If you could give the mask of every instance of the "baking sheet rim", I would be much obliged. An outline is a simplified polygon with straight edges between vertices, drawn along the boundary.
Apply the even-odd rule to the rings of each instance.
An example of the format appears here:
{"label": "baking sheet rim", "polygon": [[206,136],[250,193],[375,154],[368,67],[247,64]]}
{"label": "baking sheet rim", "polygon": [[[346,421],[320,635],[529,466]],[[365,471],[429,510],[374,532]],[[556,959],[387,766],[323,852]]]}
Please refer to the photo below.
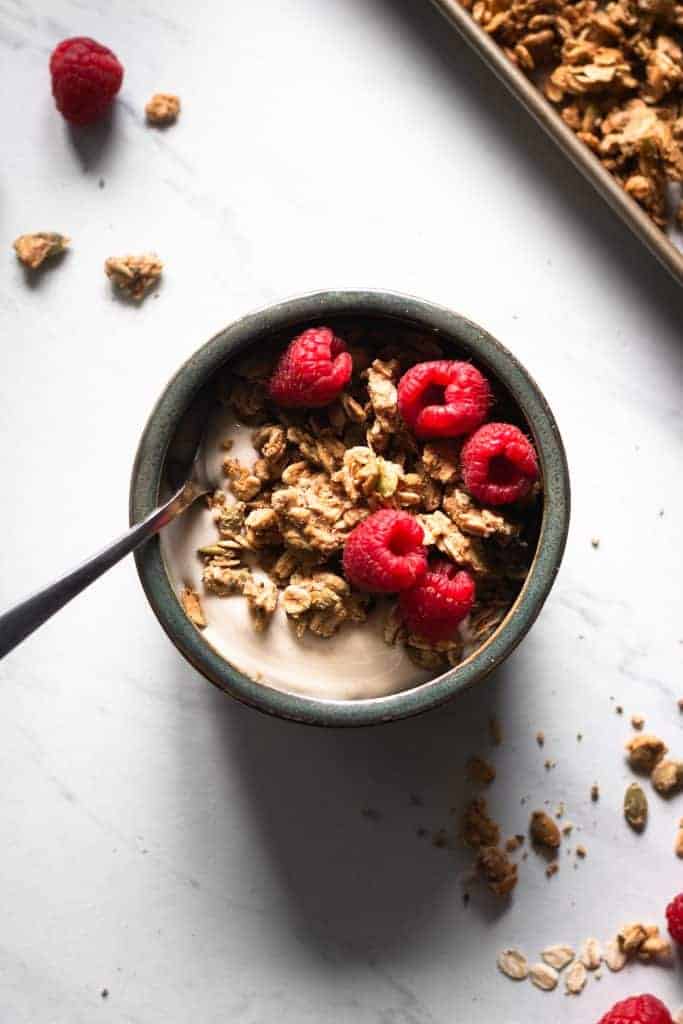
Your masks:
{"label": "baking sheet rim", "polygon": [[590,182],[622,220],[666,268],[678,283],[683,285],[683,254],[624,191],[612,176],[577,138],[542,94],[509,60],[500,48],[477,24],[466,9],[461,6],[458,0],[430,0],[434,5],[478,53],[569,158],[574,165]]}

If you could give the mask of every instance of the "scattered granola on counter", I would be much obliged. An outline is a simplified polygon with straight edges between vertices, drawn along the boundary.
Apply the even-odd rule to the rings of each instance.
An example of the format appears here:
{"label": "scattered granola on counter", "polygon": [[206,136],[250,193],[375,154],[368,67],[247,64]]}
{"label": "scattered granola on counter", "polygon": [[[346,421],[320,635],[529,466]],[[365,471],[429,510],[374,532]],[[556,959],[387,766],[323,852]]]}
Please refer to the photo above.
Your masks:
{"label": "scattered granola on counter", "polygon": [[150,124],[157,125],[168,125],[177,119],[180,111],[180,101],[178,96],[166,93],[157,93],[152,96],[145,107],[145,112],[147,120]]}
{"label": "scattered granola on counter", "polygon": [[650,774],[658,763],[668,751],[668,747],[658,737],[648,734],[641,734],[633,737],[626,745],[629,764],[633,770],[645,774]]}
{"label": "scattered granola on counter", "polygon": [[17,257],[23,265],[32,270],[38,269],[45,261],[62,253],[70,243],[70,237],[54,232],[39,232],[31,234],[22,235],[15,239],[13,246]]}
{"label": "scattered granola on counter", "polygon": [[534,843],[547,849],[551,850],[555,850],[560,846],[561,838],[560,831],[555,821],[545,812],[541,810],[537,810],[532,813],[529,828],[531,837]]}
{"label": "scattered granola on counter", "polygon": [[140,256],[110,257],[105,262],[105,273],[115,286],[135,300],[142,300],[147,292],[154,286],[162,274],[163,264],[155,254],[145,254]]}

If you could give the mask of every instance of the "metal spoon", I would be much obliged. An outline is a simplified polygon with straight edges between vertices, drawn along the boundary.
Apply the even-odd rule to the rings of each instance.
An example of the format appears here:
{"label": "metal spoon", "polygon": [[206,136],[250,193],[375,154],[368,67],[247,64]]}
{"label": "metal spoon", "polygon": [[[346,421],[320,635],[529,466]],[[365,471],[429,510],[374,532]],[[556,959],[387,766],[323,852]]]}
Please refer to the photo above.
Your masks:
{"label": "metal spoon", "polygon": [[185,511],[200,497],[216,489],[216,482],[211,480],[203,453],[201,440],[195,452],[188,477],[170,499],[108,546],[54,582],[0,615],[0,658],[2,658],[65,605],[109,569]]}

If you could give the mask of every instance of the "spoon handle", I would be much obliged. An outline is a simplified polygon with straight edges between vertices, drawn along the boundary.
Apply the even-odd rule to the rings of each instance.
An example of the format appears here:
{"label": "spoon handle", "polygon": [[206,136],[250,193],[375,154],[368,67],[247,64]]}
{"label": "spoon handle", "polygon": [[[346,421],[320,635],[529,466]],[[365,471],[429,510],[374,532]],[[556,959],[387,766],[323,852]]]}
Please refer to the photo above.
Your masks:
{"label": "spoon handle", "polygon": [[172,498],[95,555],[41,590],[9,609],[0,616],[0,659],[7,654],[66,604],[125,556],[155,534],[189,506],[202,492],[191,484],[185,484]]}

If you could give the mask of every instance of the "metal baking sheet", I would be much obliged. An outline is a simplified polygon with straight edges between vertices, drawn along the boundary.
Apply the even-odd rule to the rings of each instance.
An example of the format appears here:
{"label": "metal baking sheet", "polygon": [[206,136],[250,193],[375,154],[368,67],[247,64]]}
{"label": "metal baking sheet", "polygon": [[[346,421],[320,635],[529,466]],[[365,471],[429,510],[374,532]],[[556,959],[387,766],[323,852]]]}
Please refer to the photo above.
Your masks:
{"label": "metal baking sheet", "polygon": [[508,59],[498,44],[489,37],[457,0],[429,0],[479,54],[563,151],[634,233],[669,271],[679,284],[683,285],[683,252],[647,215],[627,194],[593,154],[580,142],[540,91]]}

